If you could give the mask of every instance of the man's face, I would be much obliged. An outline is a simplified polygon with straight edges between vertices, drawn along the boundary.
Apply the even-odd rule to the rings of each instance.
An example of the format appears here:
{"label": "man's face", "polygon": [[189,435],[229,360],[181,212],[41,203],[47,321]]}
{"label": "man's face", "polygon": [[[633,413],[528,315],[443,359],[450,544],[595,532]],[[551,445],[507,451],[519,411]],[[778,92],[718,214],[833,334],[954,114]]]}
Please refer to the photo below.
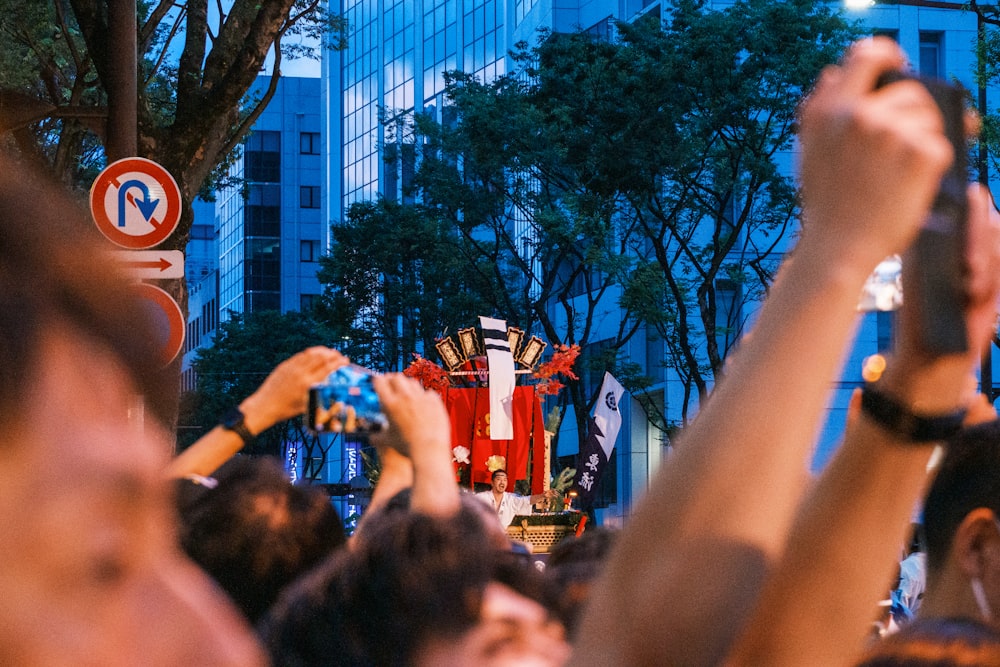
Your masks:
{"label": "man's face", "polygon": [[200,570],[180,555],[175,543],[173,512],[164,471],[169,446],[165,433],[149,420],[143,429],[127,419],[127,409],[138,403],[131,383],[113,355],[59,327],[51,327],[41,345],[40,364],[25,389],[18,417],[0,428],[0,586],[0,663],[9,664],[165,665],[170,664],[262,664],[261,652],[242,621]]}
{"label": "man's face", "polygon": [[493,477],[492,482],[492,488],[495,493],[504,493],[507,487],[508,478],[506,474],[498,474]]}

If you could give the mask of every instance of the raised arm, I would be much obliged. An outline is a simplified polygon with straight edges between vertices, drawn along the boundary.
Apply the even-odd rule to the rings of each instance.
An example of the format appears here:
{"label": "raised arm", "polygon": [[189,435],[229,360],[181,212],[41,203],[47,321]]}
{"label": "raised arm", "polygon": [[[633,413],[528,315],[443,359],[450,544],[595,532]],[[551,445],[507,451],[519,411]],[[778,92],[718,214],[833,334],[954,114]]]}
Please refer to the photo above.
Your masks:
{"label": "raised arm", "polygon": [[[309,387],[320,382],[336,369],[346,365],[349,361],[339,351],[321,346],[315,346],[299,352],[278,365],[255,392],[241,402],[238,408],[244,416],[244,425],[251,436],[255,436],[275,424],[305,413]],[[246,445],[239,433],[220,426],[214,428],[171,461],[167,470],[169,476],[177,478],[190,474],[208,476]]]}
{"label": "raised arm", "polygon": [[752,335],[743,341],[725,376],[682,437],[671,460],[665,465],[625,529],[585,615],[574,657],[583,664],[718,664],[760,593],[761,582],[782,551],[807,480],[807,464],[832,382],[836,379],[856,322],[856,301],[866,276],[883,257],[908,247],[916,233],[952,155],[942,131],[942,119],[930,96],[917,85],[891,86],[872,92],[880,73],[904,67],[904,55],[891,40],[875,39],[856,44],[839,67],[826,69],[801,113],[803,232],[791,260],[785,263],[766,300]]}
{"label": "raised arm", "polygon": [[[390,426],[389,430],[372,438],[381,449],[393,449],[392,458],[397,459],[396,453],[408,457],[412,466],[412,486],[411,507],[413,511],[435,516],[449,516],[457,512],[460,504],[459,491],[452,466],[451,431],[448,415],[441,398],[436,392],[424,389],[418,381],[400,374],[389,374],[375,377],[374,385]],[[394,470],[398,470],[390,484],[396,487],[405,481],[406,472],[400,461],[394,461]]]}
{"label": "raised arm", "polygon": [[[937,441],[917,442],[897,429],[888,428],[863,409],[849,425],[844,442],[805,501],[791,533],[785,555],[769,581],[757,609],[729,664],[734,665],[852,665],[861,650],[876,602],[887,586],[899,556],[899,545],[905,541],[912,510],[930,480],[928,464]],[[897,350],[878,384],[879,390],[915,415],[926,417],[954,414],[974,405],[973,419],[981,419],[982,404],[976,401],[974,367],[993,332],[1000,279],[995,269],[1000,261],[1000,226],[987,192],[976,187],[970,190],[967,329],[970,335],[970,353],[936,358],[926,355],[914,342],[917,303],[906,302],[901,313],[902,329]],[[907,272],[924,268],[903,262]]]}

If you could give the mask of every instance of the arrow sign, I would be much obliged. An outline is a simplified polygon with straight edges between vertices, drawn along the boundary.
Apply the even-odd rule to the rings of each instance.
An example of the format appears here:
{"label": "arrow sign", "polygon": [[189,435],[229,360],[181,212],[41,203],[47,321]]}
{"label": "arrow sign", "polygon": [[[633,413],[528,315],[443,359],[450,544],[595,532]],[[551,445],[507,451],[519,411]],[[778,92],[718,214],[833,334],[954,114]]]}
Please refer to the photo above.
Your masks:
{"label": "arrow sign", "polygon": [[[140,211],[146,222],[151,222],[151,218],[160,200],[150,197],[150,191],[146,184],[141,180],[133,179],[125,182],[118,190],[118,227],[125,227],[126,223],[126,210],[125,208],[126,200],[135,205]],[[142,194],[143,200],[136,200],[128,191],[133,188],[138,188]],[[152,223],[157,227],[160,225]]]}
{"label": "arrow sign", "polygon": [[141,279],[170,279],[184,277],[184,256],[182,251],[178,250],[164,251],[151,250],[149,251],[114,251],[110,253],[114,261],[131,277]]}

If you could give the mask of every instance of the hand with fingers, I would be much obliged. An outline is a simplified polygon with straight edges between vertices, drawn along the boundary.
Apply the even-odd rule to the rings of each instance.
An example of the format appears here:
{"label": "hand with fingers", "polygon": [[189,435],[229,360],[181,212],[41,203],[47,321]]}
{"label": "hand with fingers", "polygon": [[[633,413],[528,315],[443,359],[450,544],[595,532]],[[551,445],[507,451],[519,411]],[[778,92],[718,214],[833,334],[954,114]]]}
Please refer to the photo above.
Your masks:
{"label": "hand with fingers", "polygon": [[941,111],[926,88],[916,80],[907,80],[880,87],[876,84],[885,73],[905,69],[905,57],[899,46],[887,38],[873,38],[854,43],[841,64],[827,67],[800,110],[800,174],[803,191],[803,242],[811,236],[821,237],[829,256],[839,255],[871,267],[887,255],[903,251],[915,237],[937,191],[939,181],[953,160],[953,148],[943,133],[944,123]]}
{"label": "hand with fingers", "polygon": [[302,414],[307,410],[309,388],[322,380],[335,370],[349,364],[348,359],[338,351],[324,346],[314,346],[300,352],[278,364],[255,392],[242,401],[239,406],[242,434],[235,430],[217,426],[172,460],[167,469],[168,477],[182,477],[189,475],[208,476],[246,445],[246,438],[255,436],[274,425]]}
{"label": "hand with fingers", "polygon": [[409,458],[412,464],[413,492],[410,507],[415,511],[441,516],[453,514],[459,507],[459,493],[451,461],[451,430],[449,418],[442,399],[436,392],[424,389],[419,381],[397,373],[377,376],[372,381],[389,425],[387,430],[372,435],[371,440],[381,451],[389,448]]}

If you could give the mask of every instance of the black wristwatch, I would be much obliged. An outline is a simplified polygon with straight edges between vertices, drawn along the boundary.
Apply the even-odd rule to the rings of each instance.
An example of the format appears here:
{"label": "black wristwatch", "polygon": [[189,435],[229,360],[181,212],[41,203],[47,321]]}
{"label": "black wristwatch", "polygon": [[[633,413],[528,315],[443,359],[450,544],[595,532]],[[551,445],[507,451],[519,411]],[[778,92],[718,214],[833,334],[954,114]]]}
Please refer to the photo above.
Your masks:
{"label": "black wristwatch", "polygon": [[877,384],[866,383],[862,391],[861,404],[861,411],[878,426],[903,441],[917,444],[948,440],[957,434],[963,426],[966,410],[963,408],[947,414],[931,416],[917,415],[893,397],[881,391]]}
{"label": "black wristwatch", "polygon": [[225,413],[220,422],[220,426],[235,433],[240,436],[246,446],[255,438],[245,424],[245,416],[238,407],[234,407]]}

